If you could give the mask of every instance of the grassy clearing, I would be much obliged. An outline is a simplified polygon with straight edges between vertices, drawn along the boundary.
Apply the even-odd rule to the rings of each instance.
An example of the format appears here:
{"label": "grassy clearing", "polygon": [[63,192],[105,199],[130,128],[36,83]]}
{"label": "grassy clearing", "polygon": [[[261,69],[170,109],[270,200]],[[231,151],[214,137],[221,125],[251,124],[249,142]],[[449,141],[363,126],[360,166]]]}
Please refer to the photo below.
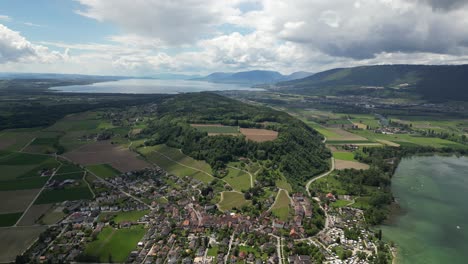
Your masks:
{"label": "grassy clearing", "polygon": [[289,197],[286,191],[282,190],[280,190],[275,202],[272,207],[272,213],[282,221],[286,221],[289,218],[290,201]]}
{"label": "grassy clearing", "polygon": [[280,179],[282,180],[277,180],[275,183],[278,188],[284,189],[288,191],[288,192],[292,192],[292,187],[287,181],[285,178]]}
{"label": "grassy clearing", "polygon": [[350,152],[333,152],[333,156],[335,159],[342,160],[352,161],[356,161],[354,157],[354,153]]}
{"label": "grassy clearing", "polygon": [[149,210],[145,210],[143,211],[131,211],[127,212],[107,213],[103,213],[100,215],[100,219],[102,217],[106,217],[110,216],[115,223],[130,222],[135,222],[137,221],[145,215],[149,213]]}
{"label": "grassy clearing", "polygon": [[0,227],[7,227],[12,226],[16,223],[23,213],[21,212],[17,212],[19,213],[12,213],[4,214],[0,214]]}
{"label": "grassy clearing", "polygon": [[103,178],[109,178],[117,176],[121,174],[121,172],[111,166],[112,165],[106,164],[99,164],[97,165],[90,165],[86,167],[88,170],[97,176]]}
{"label": "grassy clearing", "polygon": [[217,257],[219,249],[219,246],[214,246],[210,248],[209,247],[207,254],[207,256]]}
{"label": "grassy clearing", "polygon": [[240,209],[242,206],[251,204],[251,201],[249,201],[245,200],[244,195],[240,193],[236,192],[222,192],[222,198],[219,204],[218,205],[220,210],[224,211],[227,210],[233,210],[231,209],[236,208]]}
{"label": "grassy clearing", "polygon": [[231,168],[228,168],[228,174],[226,177],[222,178],[227,182],[237,191],[243,191],[248,190],[251,186],[250,175],[240,170]]}
{"label": "grassy clearing", "polygon": [[113,262],[122,263],[126,261],[131,251],[137,247],[137,244],[146,232],[142,226],[134,226],[128,229],[114,229],[111,227],[105,227],[99,235],[98,235],[96,240],[88,244],[84,252],[85,255],[96,258],[100,262],[106,262],[104,263]]}

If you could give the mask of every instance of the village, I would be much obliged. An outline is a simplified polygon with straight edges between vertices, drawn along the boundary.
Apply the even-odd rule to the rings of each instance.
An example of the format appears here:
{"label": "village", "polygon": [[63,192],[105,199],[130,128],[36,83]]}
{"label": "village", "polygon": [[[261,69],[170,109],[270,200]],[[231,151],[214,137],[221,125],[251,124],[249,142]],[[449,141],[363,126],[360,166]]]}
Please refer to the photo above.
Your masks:
{"label": "village", "polygon": [[[368,263],[377,256],[379,248],[377,236],[368,229],[361,210],[346,207],[337,209],[322,205],[326,219],[325,227],[316,235],[310,235],[306,227],[311,225],[314,204],[320,202],[319,198],[310,199],[301,193],[292,194],[291,205],[294,215],[287,221],[280,221],[268,211],[253,217],[230,211],[221,212],[215,204],[202,205],[199,200],[203,183],[195,179],[187,177],[181,178],[171,175],[158,167],[126,173],[114,178],[93,182],[93,189],[98,191],[96,197],[90,201],[63,202],[61,206],[68,215],[56,225],[52,225],[24,255],[40,263],[83,262],[171,263]],[[107,247],[99,241],[106,233],[112,233],[107,242],[113,243],[120,231],[124,234],[129,231],[141,235],[134,238],[129,235],[130,251],[121,259],[113,253],[91,257],[96,247]],[[330,193],[324,199],[336,199]]]}

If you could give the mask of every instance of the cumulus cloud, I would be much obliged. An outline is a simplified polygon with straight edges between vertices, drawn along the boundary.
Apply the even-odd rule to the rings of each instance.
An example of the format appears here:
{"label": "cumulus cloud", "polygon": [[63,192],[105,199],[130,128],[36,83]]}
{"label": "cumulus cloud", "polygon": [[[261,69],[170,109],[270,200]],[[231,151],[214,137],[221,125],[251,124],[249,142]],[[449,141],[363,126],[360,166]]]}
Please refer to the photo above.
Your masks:
{"label": "cumulus cloud", "polygon": [[42,46],[33,44],[20,35],[19,33],[11,30],[4,25],[0,24],[0,63],[15,62],[23,62],[40,61],[46,63],[55,61],[62,58],[61,54],[57,52],[50,52],[47,47]]}
{"label": "cumulus cloud", "polygon": [[136,0],[132,1],[122,0],[115,0],[111,1],[103,0],[78,0],[85,8],[76,12],[82,15],[100,21],[105,21],[114,23],[118,25],[128,33],[140,35],[159,39],[164,42],[170,44],[184,44],[189,43],[207,34],[212,34],[216,26],[227,21],[240,14],[240,9],[236,6],[245,1],[237,0],[222,1],[212,0],[180,0],[176,1],[164,0]]}
{"label": "cumulus cloud", "polygon": [[[263,5],[265,9],[246,15],[247,23],[257,28],[278,36],[284,40],[298,43],[332,56],[353,58],[358,60],[372,58],[381,53],[401,52],[405,53],[424,52],[443,54],[457,54],[467,46],[468,38],[468,10],[461,8],[441,13],[436,11],[426,3],[422,4],[418,1],[392,0],[358,0],[354,1],[346,0],[325,1],[319,0],[264,0]],[[462,1],[449,1],[454,5],[461,4]],[[264,17],[272,18],[266,24]],[[443,7],[453,6],[448,4]]]}

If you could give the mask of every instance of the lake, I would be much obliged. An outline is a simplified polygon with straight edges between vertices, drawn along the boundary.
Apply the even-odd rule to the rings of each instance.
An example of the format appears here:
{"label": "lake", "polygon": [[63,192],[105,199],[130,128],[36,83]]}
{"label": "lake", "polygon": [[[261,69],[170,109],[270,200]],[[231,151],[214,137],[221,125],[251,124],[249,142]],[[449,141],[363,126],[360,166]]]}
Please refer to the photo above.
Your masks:
{"label": "lake", "polygon": [[233,84],[227,84],[213,83],[201,81],[177,80],[166,80],[144,79],[128,79],[124,80],[96,83],[88,85],[76,85],[51,87],[50,89],[62,92],[91,93],[118,93],[141,94],[157,94],[161,93],[166,94],[172,94],[193,92],[210,91],[240,90],[259,91],[263,91],[263,89],[259,89],[251,88],[247,85]]}
{"label": "lake", "polygon": [[431,157],[415,157],[402,160],[392,180],[392,186],[393,192],[404,212],[393,224],[382,227],[384,238],[396,242],[398,249],[398,263],[406,264],[422,263],[426,264],[437,263],[468,263],[468,158],[446,157],[435,156]]}

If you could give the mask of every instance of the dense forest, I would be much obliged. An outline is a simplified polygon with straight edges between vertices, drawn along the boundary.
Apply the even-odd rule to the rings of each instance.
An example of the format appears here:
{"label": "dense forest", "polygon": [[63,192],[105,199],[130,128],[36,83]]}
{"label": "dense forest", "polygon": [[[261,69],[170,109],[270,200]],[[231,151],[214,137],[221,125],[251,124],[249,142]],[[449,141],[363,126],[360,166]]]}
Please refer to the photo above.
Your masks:
{"label": "dense forest", "polygon": [[[223,170],[227,162],[238,160],[241,156],[254,160],[268,161],[285,176],[295,189],[303,188],[304,182],[316,175],[327,170],[329,166],[328,161],[330,153],[322,142],[322,136],[302,122],[285,113],[273,110],[269,108],[250,105],[211,93],[202,93],[198,94],[182,94],[169,99],[158,106],[158,117],[149,124],[147,128],[142,131],[141,137],[150,138],[146,143],[147,145],[166,144],[172,147],[179,148],[186,154],[194,158],[207,161],[215,171]],[[247,140],[242,136],[210,136],[205,132],[201,132],[190,126],[191,123],[216,124],[230,125],[244,127],[262,127],[279,132],[278,138],[272,141],[259,143]]]}

